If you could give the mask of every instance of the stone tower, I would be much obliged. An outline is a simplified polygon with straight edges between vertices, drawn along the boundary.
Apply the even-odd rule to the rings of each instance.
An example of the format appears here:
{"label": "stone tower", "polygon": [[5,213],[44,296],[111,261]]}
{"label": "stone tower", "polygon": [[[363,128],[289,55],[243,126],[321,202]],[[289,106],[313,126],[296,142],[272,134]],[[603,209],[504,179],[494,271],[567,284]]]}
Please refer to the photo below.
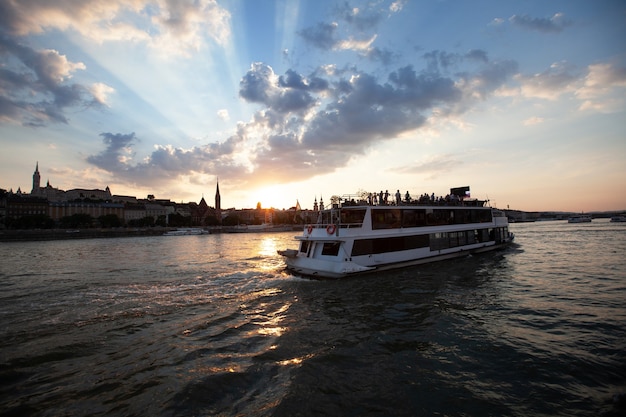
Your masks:
{"label": "stone tower", "polygon": [[33,175],[33,185],[32,189],[31,194],[38,194],[40,189],[40,174],[38,168],[38,162],[37,160],[36,167],[36,168]]}

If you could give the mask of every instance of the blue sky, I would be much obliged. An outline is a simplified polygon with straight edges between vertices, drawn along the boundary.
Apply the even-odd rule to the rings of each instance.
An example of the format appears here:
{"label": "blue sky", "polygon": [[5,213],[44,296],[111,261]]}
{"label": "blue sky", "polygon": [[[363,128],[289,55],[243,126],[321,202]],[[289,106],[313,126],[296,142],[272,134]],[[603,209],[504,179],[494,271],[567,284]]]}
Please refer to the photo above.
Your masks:
{"label": "blue sky", "polygon": [[451,187],[470,185],[473,197],[490,199],[492,205],[511,209],[581,211],[626,209],[626,3],[619,1],[299,1],[33,0],[0,2],[0,188],[29,192],[37,160],[43,181],[61,189],[110,187],[114,194],[198,202],[203,195],[211,205],[218,177],[223,207],[291,207],[299,200],[303,208],[311,208],[315,198],[384,190],[445,195]]}

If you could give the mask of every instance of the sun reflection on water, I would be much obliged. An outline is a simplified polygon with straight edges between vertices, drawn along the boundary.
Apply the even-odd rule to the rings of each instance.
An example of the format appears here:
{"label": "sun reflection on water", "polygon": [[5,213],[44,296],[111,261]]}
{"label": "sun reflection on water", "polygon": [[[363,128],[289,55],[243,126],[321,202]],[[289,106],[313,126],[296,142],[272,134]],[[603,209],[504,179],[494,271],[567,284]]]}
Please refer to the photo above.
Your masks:
{"label": "sun reflection on water", "polygon": [[259,254],[265,256],[273,256],[275,255],[277,250],[276,239],[268,236],[268,237],[263,238],[263,239],[260,244],[260,250]]}

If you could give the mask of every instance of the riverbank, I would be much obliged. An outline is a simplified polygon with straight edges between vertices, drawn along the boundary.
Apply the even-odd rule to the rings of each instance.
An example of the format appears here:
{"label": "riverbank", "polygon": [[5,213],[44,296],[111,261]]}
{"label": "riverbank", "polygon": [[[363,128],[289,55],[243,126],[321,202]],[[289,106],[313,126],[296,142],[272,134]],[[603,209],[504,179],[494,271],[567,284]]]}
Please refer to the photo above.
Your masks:
{"label": "riverbank", "polygon": [[[37,241],[77,239],[112,238],[127,237],[150,236],[163,236],[166,232],[178,230],[172,227],[150,227],[148,228],[123,228],[103,229],[99,228],[89,229],[47,229],[25,230],[0,230],[0,242]],[[302,226],[295,226],[278,225],[265,227],[217,226],[205,228],[206,234],[231,233],[265,233],[291,231],[302,231]]]}
{"label": "riverbank", "polygon": [[104,229],[48,229],[26,230],[4,230],[0,231],[0,242],[23,241],[38,241],[53,240],[76,239],[111,238],[126,237],[149,236],[155,236],[162,235],[169,230],[174,228],[156,227],[151,228],[126,228]]}

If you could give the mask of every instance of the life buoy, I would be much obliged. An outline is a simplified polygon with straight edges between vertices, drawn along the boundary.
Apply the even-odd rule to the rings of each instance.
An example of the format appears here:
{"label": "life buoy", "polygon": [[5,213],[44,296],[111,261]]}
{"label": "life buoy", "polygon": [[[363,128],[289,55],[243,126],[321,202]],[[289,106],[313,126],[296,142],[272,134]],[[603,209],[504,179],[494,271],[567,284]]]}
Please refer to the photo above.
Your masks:
{"label": "life buoy", "polygon": [[309,234],[311,234],[313,229],[312,225],[308,225],[307,228],[308,235]]}
{"label": "life buoy", "polygon": [[329,235],[330,235],[334,234],[336,230],[336,226],[333,224],[331,224],[327,226],[326,230]]}

